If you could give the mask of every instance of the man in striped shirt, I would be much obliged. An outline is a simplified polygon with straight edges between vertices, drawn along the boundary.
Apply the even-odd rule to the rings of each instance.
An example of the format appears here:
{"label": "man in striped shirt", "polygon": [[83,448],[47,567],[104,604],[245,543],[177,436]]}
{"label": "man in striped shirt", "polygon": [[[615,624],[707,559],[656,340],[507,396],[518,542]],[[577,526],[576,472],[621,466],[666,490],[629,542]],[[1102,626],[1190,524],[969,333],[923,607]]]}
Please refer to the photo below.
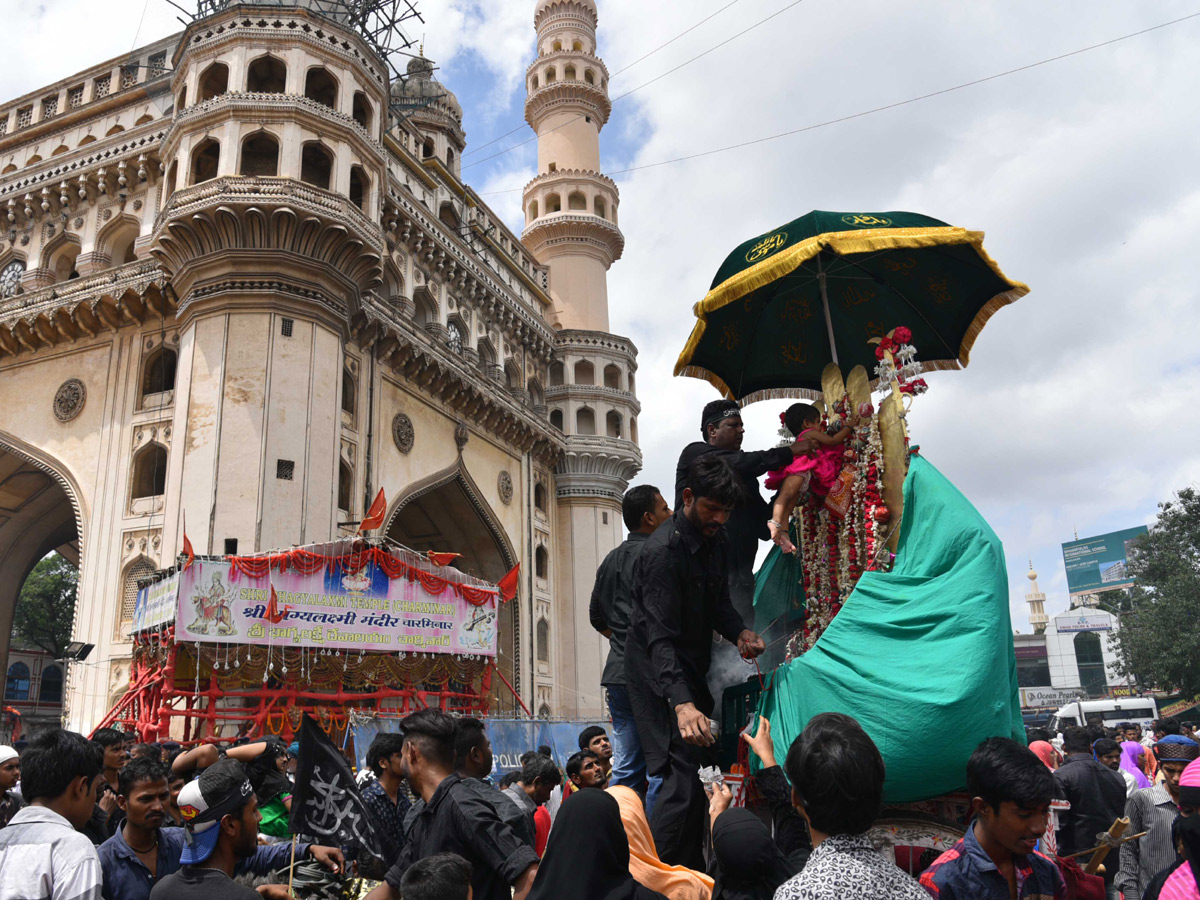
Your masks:
{"label": "man in striped shirt", "polygon": [[1180,778],[1188,763],[1200,757],[1200,744],[1178,735],[1167,735],[1153,745],[1152,750],[1163,776],[1162,783],[1135,791],[1127,801],[1125,814],[1130,820],[1129,834],[1148,832],[1144,837],[1121,844],[1120,869],[1115,882],[1127,900],[1140,900],[1152,878],[1175,861],[1176,853],[1172,836],[1172,825],[1177,815],[1180,802]]}

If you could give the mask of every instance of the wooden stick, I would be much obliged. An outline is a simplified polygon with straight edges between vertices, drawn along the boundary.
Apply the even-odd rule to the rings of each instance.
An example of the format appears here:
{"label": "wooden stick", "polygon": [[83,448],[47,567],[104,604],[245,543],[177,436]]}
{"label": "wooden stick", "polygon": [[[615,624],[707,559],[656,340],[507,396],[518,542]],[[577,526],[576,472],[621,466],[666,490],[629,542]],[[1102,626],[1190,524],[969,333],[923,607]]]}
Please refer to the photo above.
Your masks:
{"label": "wooden stick", "polygon": [[289,868],[289,880],[288,889],[289,895],[294,897],[293,889],[294,871],[296,849],[298,838],[298,834],[294,834],[293,837],[291,851],[291,860]]}
{"label": "wooden stick", "polygon": [[[1086,855],[1100,849],[1098,846],[1078,852],[1062,858],[1068,859]],[[1146,831],[1133,835],[1122,837],[1120,842],[1122,844],[1145,836],[1150,832]]]}
{"label": "wooden stick", "polygon": [[[1103,843],[1096,851],[1084,869],[1086,874],[1097,874],[1111,847]],[[1126,818],[1117,818],[1107,833],[1112,839],[1120,839],[1130,824],[1130,820]]]}

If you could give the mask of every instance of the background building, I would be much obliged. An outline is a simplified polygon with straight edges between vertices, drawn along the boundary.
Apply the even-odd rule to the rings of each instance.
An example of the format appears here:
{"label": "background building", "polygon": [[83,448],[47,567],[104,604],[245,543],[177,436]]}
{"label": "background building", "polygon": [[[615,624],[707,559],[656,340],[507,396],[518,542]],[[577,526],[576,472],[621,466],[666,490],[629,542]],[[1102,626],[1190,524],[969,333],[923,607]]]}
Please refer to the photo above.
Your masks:
{"label": "background building", "polygon": [[10,743],[19,728],[21,736],[27,738],[39,731],[60,726],[63,709],[64,679],[65,664],[44,651],[33,647],[13,646],[9,650],[0,722],[0,743]]}
{"label": "background building", "polygon": [[295,6],[227,5],[178,34],[0,105],[0,455],[0,661],[5,669],[13,603],[23,579],[38,558],[56,548],[81,568],[75,636],[98,645],[93,659],[68,686],[69,722],[86,728],[124,691],[129,679],[129,632],[138,580],[173,561],[186,531],[198,554],[244,554],[349,534],[381,485],[390,499],[384,534],[412,548],[461,551],[461,567],[493,581],[521,562],[521,594],[502,612],[500,667],[531,708],[543,714],[599,714],[604,640],[588,626],[586,609],[596,565],[622,538],[620,498],[638,467],[635,346],[609,330],[605,272],[622,251],[616,186],[600,172],[598,133],[608,119],[607,72],[595,45],[597,11],[591,0],[543,0],[536,6],[537,58],[529,68],[527,118],[539,137],[539,170],[525,190],[527,229],[517,236],[461,178],[463,111],[423,57],[396,80],[364,37],[299,0]]}

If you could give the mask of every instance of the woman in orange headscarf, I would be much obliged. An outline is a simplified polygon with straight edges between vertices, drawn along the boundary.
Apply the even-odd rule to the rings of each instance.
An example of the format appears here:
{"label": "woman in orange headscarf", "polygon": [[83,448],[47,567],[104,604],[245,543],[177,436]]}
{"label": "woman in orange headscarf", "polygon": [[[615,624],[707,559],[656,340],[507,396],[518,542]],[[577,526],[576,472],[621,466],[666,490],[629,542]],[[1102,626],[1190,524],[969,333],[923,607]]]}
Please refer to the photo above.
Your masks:
{"label": "woman in orange headscarf", "polygon": [[633,789],[622,786],[614,786],[606,789],[618,802],[630,849],[630,872],[637,882],[664,895],[670,900],[711,900],[714,880],[706,874],[678,865],[668,865],[659,859],[641,798]]}

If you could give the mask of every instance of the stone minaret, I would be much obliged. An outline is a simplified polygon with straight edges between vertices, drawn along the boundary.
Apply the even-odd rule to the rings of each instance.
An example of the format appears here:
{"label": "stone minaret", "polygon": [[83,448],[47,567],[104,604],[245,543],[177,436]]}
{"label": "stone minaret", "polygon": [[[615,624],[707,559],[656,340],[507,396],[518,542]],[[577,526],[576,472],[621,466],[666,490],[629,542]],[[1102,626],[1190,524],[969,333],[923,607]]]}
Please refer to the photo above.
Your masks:
{"label": "stone minaret", "polygon": [[539,56],[527,71],[526,119],[538,135],[538,175],[525,187],[525,245],[549,271],[546,288],[553,303],[546,316],[559,333],[546,392],[550,421],[566,435],[566,453],[556,467],[556,553],[553,573],[552,658],[545,662],[546,673],[554,672],[551,707],[556,712],[592,716],[604,713],[599,682],[608,643],[589,626],[588,607],[597,565],[623,538],[620,500],[641,465],[636,418],[640,410],[635,393],[636,348],[629,339],[609,333],[606,270],[621,255],[624,240],[616,224],[618,192],[614,183],[600,172],[598,136],[609,115],[608,71],[596,52],[597,10],[592,0],[539,0],[534,15]]}
{"label": "stone minaret", "polygon": [[550,317],[557,328],[608,331],[607,268],[622,255],[624,239],[617,225],[618,191],[613,181],[600,173],[598,137],[610,114],[607,68],[596,54],[597,11],[592,0],[539,0],[534,19],[539,55],[527,71],[526,120],[538,135],[538,174],[524,189],[526,228],[522,240],[550,270],[549,292],[554,302]]}
{"label": "stone minaret", "polygon": [[1040,592],[1037,581],[1038,576],[1030,561],[1030,569],[1026,576],[1031,582],[1031,590],[1026,596],[1026,601],[1030,607],[1029,621],[1034,630],[1034,634],[1043,634],[1047,627],[1049,619],[1044,610],[1045,594]]}

